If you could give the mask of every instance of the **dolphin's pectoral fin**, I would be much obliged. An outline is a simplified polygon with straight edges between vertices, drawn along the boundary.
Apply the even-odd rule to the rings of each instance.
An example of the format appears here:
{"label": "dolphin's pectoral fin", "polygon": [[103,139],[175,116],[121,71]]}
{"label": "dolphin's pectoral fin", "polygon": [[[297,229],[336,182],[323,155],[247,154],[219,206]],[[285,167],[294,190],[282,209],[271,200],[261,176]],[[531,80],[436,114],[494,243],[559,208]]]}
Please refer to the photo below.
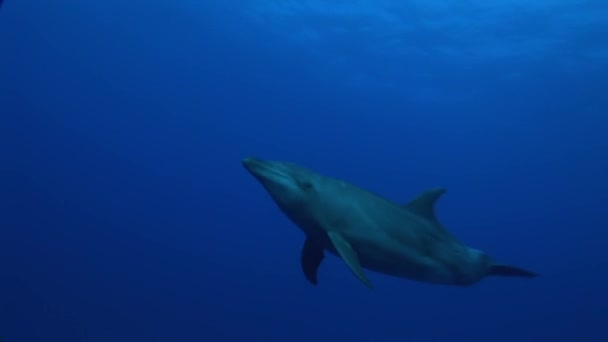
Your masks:
{"label": "dolphin's pectoral fin", "polygon": [[492,276],[518,277],[533,278],[537,276],[537,274],[533,272],[522,269],[517,267],[505,265],[492,265],[487,274],[487,275]]}
{"label": "dolphin's pectoral fin", "polygon": [[317,271],[320,265],[324,258],[324,251],[322,246],[316,241],[312,237],[307,237],[304,244],[301,254],[301,263],[302,269],[307,280],[311,283],[315,285],[317,284]]}
{"label": "dolphin's pectoral fin", "polygon": [[339,234],[335,232],[328,232],[328,235],[332,243],[341,257],[343,261],[347,264],[351,271],[369,288],[373,288],[373,286],[369,280],[364,273],[362,268],[359,262],[358,256],[356,252],[348,242]]}

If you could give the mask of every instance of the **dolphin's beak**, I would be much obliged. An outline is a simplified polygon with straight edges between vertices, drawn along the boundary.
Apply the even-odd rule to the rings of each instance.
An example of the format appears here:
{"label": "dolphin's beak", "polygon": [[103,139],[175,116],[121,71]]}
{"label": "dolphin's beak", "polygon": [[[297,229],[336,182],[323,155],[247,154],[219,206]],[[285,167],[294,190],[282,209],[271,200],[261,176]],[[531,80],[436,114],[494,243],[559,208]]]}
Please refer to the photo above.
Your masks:
{"label": "dolphin's beak", "polygon": [[246,157],[242,161],[243,166],[254,176],[258,178],[262,177],[266,173],[271,169],[270,163],[261,159],[254,157]]}
{"label": "dolphin's beak", "polygon": [[255,174],[255,170],[260,168],[263,167],[264,162],[260,159],[255,157],[247,157],[242,160],[242,162],[243,166],[250,172]]}
{"label": "dolphin's beak", "polygon": [[243,158],[242,162],[243,166],[256,178],[261,181],[267,181],[273,179],[277,179],[289,177],[281,169],[275,162],[267,161],[254,157]]}

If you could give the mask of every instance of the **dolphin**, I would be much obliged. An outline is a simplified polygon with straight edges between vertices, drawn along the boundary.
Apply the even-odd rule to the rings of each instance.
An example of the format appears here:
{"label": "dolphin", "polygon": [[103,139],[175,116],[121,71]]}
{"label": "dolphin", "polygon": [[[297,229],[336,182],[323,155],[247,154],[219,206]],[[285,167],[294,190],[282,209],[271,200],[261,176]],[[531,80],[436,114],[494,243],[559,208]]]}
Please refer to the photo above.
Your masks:
{"label": "dolphin", "polygon": [[260,182],[283,213],[305,233],[306,237],[301,253],[301,268],[307,280],[314,285],[318,283],[317,272],[326,251],[341,258],[356,277],[369,288],[374,287],[363,269],[384,274],[426,283],[460,286],[474,285],[486,276],[501,276],[533,278],[535,273],[513,266],[495,263],[492,258],[482,251],[465,245],[444,228],[435,215],[435,203],[445,192],[444,187],[427,190],[406,204],[398,204],[343,180],[325,176],[293,163],[282,161],[266,161],[252,156],[242,160],[243,166]]}

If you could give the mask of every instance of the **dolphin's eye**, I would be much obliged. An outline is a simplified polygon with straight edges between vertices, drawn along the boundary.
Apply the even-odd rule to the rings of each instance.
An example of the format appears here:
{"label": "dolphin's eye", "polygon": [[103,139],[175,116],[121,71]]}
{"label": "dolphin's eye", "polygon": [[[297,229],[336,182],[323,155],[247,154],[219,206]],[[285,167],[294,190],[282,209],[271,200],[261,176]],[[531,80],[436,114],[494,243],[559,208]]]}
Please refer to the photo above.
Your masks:
{"label": "dolphin's eye", "polygon": [[313,188],[313,184],[310,182],[306,181],[302,181],[298,183],[303,190],[311,190]]}

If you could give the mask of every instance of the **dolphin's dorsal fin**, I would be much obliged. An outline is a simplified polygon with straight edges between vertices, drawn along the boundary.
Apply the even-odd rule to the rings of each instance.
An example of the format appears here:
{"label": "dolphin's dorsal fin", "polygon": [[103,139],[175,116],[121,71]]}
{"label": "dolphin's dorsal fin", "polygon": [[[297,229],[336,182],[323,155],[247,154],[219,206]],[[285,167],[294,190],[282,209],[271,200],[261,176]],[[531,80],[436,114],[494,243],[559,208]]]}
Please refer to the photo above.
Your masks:
{"label": "dolphin's dorsal fin", "polygon": [[434,223],[439,224],[439,222],[435,214],[435,205],[438,199],[446,192],[446,188],[436,188],[424,192],[414,199],[408,203],[403,207],[417,214]]}

